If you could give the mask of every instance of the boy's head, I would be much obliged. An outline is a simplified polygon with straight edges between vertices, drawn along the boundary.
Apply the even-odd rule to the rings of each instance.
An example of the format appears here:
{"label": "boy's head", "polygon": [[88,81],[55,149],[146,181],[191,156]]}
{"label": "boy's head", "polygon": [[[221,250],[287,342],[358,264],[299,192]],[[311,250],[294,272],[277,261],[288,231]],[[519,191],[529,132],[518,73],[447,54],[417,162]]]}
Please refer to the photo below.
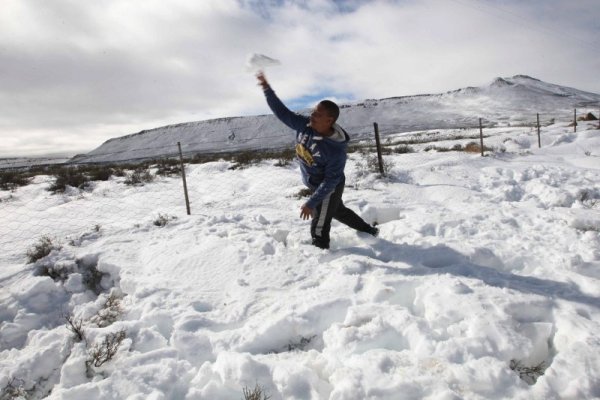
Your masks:
{"label": "boy's head", "polygon": [[331,132],[331,128],[338,118],[340,113],[339,108],[336,103],[329,100],[320,101],[313,111],[310,116],[310,126],[316,131],[322,134],[327,134]]}
{"label": "boy's head", "polygon": [[332,101],[328,100],[322,100],[319,104],[323,106],[324,109],[331,118],[332,116],[334,124],[336,122],[339,116],[340,112],[340,110],[337,104]]}

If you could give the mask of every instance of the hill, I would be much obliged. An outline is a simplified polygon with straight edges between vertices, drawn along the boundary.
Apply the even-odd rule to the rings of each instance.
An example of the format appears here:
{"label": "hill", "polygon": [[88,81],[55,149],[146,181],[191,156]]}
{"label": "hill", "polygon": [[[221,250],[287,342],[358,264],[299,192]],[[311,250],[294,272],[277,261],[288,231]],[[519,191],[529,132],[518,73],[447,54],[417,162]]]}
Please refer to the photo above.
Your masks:
{"label": "hill", "polygon": [[[474,127],[479,117],[483,118],[487,126],[500,126],[533,124],[538,112],[546,123],[554,118],[569,118],[575,108],[585,108],[596,110],[600,102],[600,95],[544,82],[524,75],[518,75],[510,78],[497,78],[489,85],[482,87],[470,87],[444,93],[367,100],[353,103],[341,104],[342,111],[339,122],[356,139],[372,137],[372,122],[378,122],[382,135],[422,130]],[[177,142],[181,142],[183,153],[188,154],[215,153],[254,149],[274,149],[287,146],[293,142],[293,133],[270,115],[225,118],[171,125],[108,140],[96,149],[71,160],[76,163],[113,162],[162,157],[177,154]]]}

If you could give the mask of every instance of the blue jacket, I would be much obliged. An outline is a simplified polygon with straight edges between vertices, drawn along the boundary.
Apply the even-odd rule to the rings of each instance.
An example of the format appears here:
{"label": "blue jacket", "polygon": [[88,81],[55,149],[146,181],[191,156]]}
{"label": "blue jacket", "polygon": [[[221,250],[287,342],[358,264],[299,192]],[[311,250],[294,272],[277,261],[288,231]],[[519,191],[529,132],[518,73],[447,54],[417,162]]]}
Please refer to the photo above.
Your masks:
{"label": "blue jacket", "polygon": [[324,137],[308,126],[310,118],[292,112],[284,105],[271,88],[267,88],[264,93],[269,106],[277,118],[290,128],[296,130],[296,154],[300,164],[304,184],[314,192],[306,203],[306,206],[313,209],[323,201],[327,195],[334,191],[337,185],[345,179],[344,170],[347,157],[346,152],[349,136],[342,128],[335,124],[334,129],[335,133],[330,137]]}

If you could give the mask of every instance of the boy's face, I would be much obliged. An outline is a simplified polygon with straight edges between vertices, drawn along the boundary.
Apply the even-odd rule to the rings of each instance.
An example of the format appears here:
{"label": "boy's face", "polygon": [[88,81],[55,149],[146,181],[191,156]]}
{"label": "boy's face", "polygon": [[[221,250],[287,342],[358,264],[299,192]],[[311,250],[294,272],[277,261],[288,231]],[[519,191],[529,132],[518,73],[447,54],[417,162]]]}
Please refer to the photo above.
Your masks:
{"label": "boy's face", "polygon": [[334,122],[334,120],[327,112],[321,104],[318,104],[312,112],[310,116],[310,127],[316,131],[320,133],[329,133]]}

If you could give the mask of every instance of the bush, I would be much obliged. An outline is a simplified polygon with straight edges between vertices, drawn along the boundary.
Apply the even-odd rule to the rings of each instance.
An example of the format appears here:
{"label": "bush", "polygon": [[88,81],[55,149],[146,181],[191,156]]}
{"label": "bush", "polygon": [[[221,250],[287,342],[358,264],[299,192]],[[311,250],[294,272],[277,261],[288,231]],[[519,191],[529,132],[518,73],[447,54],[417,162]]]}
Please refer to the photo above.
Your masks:
{"label": "bush", "polygon": [[28,258],[28,263],[33,263],[49,255],[53,249],[60,249],[60,246],[55,245],[52,241],[50,237],[46,236],[42,236],[37,244],[34,245],[28,250],[26,254]]}
{"label": "bush", "polygon": [[576,197],[582,204],[585,208],[594,208],[600,204],[600,190],[594,189],[582,189],[577,193]]}
{"label": "bush", "polygon": [[249,166],[259,162],[262,159],[260,153],[256,151],[245,151],[239,152],[234,154],[231,158],[231,161],[235,164],[229,168],[231,169],[237,169],[243,167]]}
{"label": "bush", "polygon": [[296,156],[296,154],[295,149],[287,149],[275,154],[276,158],[277,156],[277,161],[274,166],[284,167],[292,163]]}
{"label": "bush", "polygon": [[108,297],[102,309],[99,310],[96,315],[91,318],[89,322],[95,323],[99,327],[106,327],[111,325],[119,319],[123,312],[123,309],[121,305],[121,297],[119,296],[113,291]]}
{"label": "bush", "polygon": [[127,185],[142,185],[145,183],[149,183],[153,181],[154,177],[147,169],[143,168],[138,168],[131,173],[127,174],[127,179],[123,182]]}
{"label": "bush", "polygon": [[393,149],[394,152],[399,154],[412,153],[414,152],[414,150],[411,146],[405,145],[401,145],[396,147]]}
{"label": "bush", "polygon": [[[472,153],[481,153],[481,145],[475,142],[470,142],[465,145],[464,150],[465,152]],[[488,147],[484,145],[483,150],[486,151],[492,151],[493,149]]]}
{"label": "bush", "polygon": [[181,173],[180,161],[175,159],[163,159],[158,161],[156,165],[157,169],[156,174],[162,176],[180,175]]}
{"label": "bush", "polygon": [[[361,152],[364,158],[364,161],[357,161],[357,168],[358,176],[364,176],[370,173],[375,173],[380,174],[379,159],[376,153],[368,152]],[[387,159],[382,157],[383,176],[387,176],[393,166],[393,163]]]}
{"label": "bush", "polygon": [[28,397],[28,393],[24,386],[24,381],[20,379],[16,379],[12,378],[7,384],[0,392],[0,400],[25,399]]}
{"label": "bush", "polygon": [[470,142],[465,145],[465,152],[472,153],[479,153],[481,152],[481,148],[480,145],[475,142]]}
{"label": "bush", "polygon": [[296,198],[300,200],[300,199],[309,197],[312,195],[312,191],[308,188],[301,188],[295,196]]}
{"label": "bush", "polygon": [[77,342],[86,341],[85,332],[83,325],[83,319],[76,319],[70,315],[65,315],[64,319],[65,318],[67,322],[67,329],[73,333]]}
{"label": "bush", "polygon": [[544,374],[546,367],[544,361],[538,364],[530,367],[523,365],[521,361],[515,360],[511,360],[509,365],[510,369],[518,373],[520,378],[524,381],[531,385],[535,384],[538,378]]}
{"label": "bush", "polygon": [[163,227],[167,225],[169,221],[174,220],[177,218],[174,216],[164,215],[159,213],[159,214],[156,220],[155,219],[153,223],[155,226],[162,227]]}
{"label": "bush", "polygon": [[318,336],[314,335],[309,337],[305,337],[301,336],[299,340],[300,341],[289,343],[287,347],[287,351],[291,352],[294,351],[304,351],[307,346],[311,343],[311,341],[317,337]]}
{"label": "bush", "polygon": [[112,168],[107,167],[103,167],[95,166],[97,167],[92,167],[88,168],[87,173],[90,180],[95,181],[108,181],[112,175],[114,173],[113,172]]}
{"label": "bush", "polygon": [[91,366],[98,367],[102,366],[105,363],[113,359],[116,354],[121,343],[126,337],[126,332],[124,329],[116,332],[107,334],[101,343],[96,343],[92,349],[90,349],[86,363],[87,368],[89,372]]}
{"label": "bush", "polygon": [[236,169],[253,165],[266,160],[278,160],[275,165],[278,166],[287,166],[295,157],[295,149],[284,149],[282,150],[270,150],[266,151],[260,150],[254,150],[242,151],[231,154],[231,161],[235,164],[229,169]]}
{"label": "bush", "polygon": [[266,400],[270,399],[270,396],[269,396],[265,393],[263,388],[257,384],[253,390],[251,390],[247,387],[243,388],[243,390],[244,400]]}
{"label": "bush", "polygon": [[433,145],[429,145],[424,148],[424,151],[429,152],[429,151],[444,152],[449,152],[454,150],[453,148],[441,147],[440,147]]}
{"label": "bush", "polygon": [[11,171],[0,171],[0,190],[13,190],[21,186],[25,186],[30,183],[32,178],[27,174],[23,172]]}
{"label": "bush", "polygon": [[126,175],[126,174],[125,170],[121,167],[114,167],[112,170],[113,175],[117,177],[125,177]]}
{"label": "bush", "polygon": [[59,193],[63,193],[66,189],[67,185],[75,188],[84,189],[89,182],[89,178],[84,174],[76,168],[62,168],[54,174],[55,180],[53,184],[47,189],[54,194]]}

